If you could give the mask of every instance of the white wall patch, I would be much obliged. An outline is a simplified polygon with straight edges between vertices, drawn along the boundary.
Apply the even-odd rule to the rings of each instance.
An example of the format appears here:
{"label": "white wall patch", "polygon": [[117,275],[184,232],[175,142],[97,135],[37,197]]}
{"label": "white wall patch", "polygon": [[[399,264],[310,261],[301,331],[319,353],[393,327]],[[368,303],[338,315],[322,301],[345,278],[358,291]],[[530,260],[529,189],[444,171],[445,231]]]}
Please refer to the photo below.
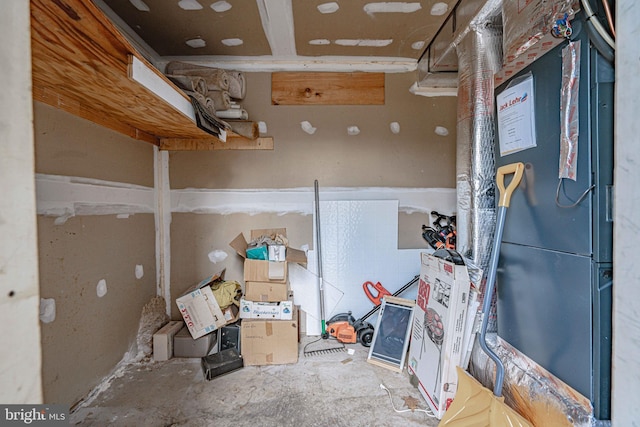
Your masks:
{"label": "white wall patch", "polygon": [[393,41],[393,39],[376,40],[372,39],[337,39],[334,43],[338,45],[345,46],[373,47],[384,47],[390,45]]}
{"label": "white wall patch", "polygon": [[231,47],[235,46],[239,46],[243,44],[244,43],[242,39],[238,38],[232,38],[228,39],[224,39],[220,42],[226,46],[231,46]]}
{"label": "white wall patch", "polygon": [[394,122],[390,123],[390,129],[393,134],[399,134],[400,130],[400,124],[397,122]]}
{"label": "white wall patch", "polygon": [[318,128],[313,127],[310,122],[306,121],[302,121],[304,122],[301,122],[301,127],[303,131],[311,135],[315,133],[317,129]]}
{"label": "white wall patch", "polygon": [[97,296],[101,298],[106,295],[107,291],[107,285],[105,280],[103,279],[101,279],[98,283],[96,287]]}
{"label": "white wall patch", "polygon": [[135,268],[135,276],[137,280],[141,279],[144,275],[144,270],[143,265],[138,264]]}
{"label": "white wall patch", "polygon": [[191,39],[186,41],[185,43],[189,46],[193,48],[201,48],[206,46],[206,41],[200,38],[194,38],[196,39]]}
{"label": "white wall patch", "polygon": [[50,323],[54,321],[56,316],[56,310],[55,299],[51,298],[46,299],[42,298],[40,300],[40,310],[39,308],[40,316],[40,320],[44,323]]}
{"label": "white wall patch", "polygon": [[365,4],[364,10],[367,14],[384,13],[412,13],[417,11],[421,9],[421,4],[418,2],[375,2]]}
{"label": "white wall patch", "polygon": [[440,136],[447,136],[449,133],[448,129],[445,127],[440,126],[436,126],[435,131],[436,134]]}
{"label": "white wall patch", "polygon": [[430,13],[434,16],[441,16],[445,14],[448,10],[448,6],[446,3],[440,2],[436,2],[432,7]]}
{"label": "white wall patch", "polygon": [[123,213],[125,214],[117,214],[116,217],[118,219],[128,219],[130,215],[127,213]]}
{"label": "white wall patch", "polygon": [[209,260],[214,264],[223,261],[228,257],[228,253],[223,250],[215,250],[211,252],[208,255]]}
{"label": "white wall patch", "polygon": [[320,13],[327,14],[333,13],[337,11],[339,7],[338,3],[334,2],[330,2],[326,3],[320,4],[317,7]]}
{"label": "white wall patch", "polygon": [[143,0],[129,0],[132,5],[137,9],[140,11],[146,12],[150,11],[150,9],[147,4],[145,4]]}
{"label": "white wall patch", "polygon": [[310,40],[309,43],[311,45],[329,45],[331,42],[327,39],[312,39],[314,40]]}
{"label": "white wall patch", "polygon": [[36,174],[37,213],[40,215],[53,216],[57,217],[54,224],[61,225],[65,223],[68,218],[78,215],[130,215],[140,213],[153,214],[155,209],[153,188],[132,184],[78,177]]}
{"label": "white wall patch", "polygon": [[257,0],[258,8],[264,32],[271,48],[273,56],[278,57],[285,57],[296,56],[292,1],[290,0]]}
{"label": "white wall patch", "polygon": [[413,43],[412,42],[411,48],[415,50],[421,50],[424,48],[425,44],[425,42],[423,41],[418,41]]}
{"label": "white wall patch", "polygon": [[347,129],[347,131],[348,135],[353,136],[358,135],[360,132],[360,130],[358,126],[349,126]]}
{"label": "white wall patch", "polygon": [[68,219],[71,215],[60,215],[62,216],[58,216],[54,221],[54,225],[58,226],[66,223]]}
{"label": "white wall patch", "polygon": [[258,124],[259,133],[262,135],[266,134],[268,130],[267,131],[267,126],[266,122],[263,121],[259,121]]}
{"label": "white wall patch", "polygon": [[232,5],[228,3],[229,2],[222,0],[224,1],[218,1],[214,3],[210,6],[213,10],[220,13],[223,12],[230,10],[232,7]]}
{"label": "white wall patch", "polygon": [[179,7],[185,10],[199,10],[203,9],[203,6],[196,0],[180,0],[178,3]]}
{"label": "white wall patch", "polygon": [[[311,215],[313,210],[313,188],[300,188],[274,189],[238,189],[234,190],[198,189],[179,189],[171,190],[171,212],[178,213],[216,214],[225,215],[239,213],[252,215],[261,213],[294,214]],[[398,200],[400,213],[429,213],[433,210],[446,212],[455,211],[456,201],[456,188],[424,188],[364,187],[340,187],[328,188],[324,187],[321,194],[328,200]]]}

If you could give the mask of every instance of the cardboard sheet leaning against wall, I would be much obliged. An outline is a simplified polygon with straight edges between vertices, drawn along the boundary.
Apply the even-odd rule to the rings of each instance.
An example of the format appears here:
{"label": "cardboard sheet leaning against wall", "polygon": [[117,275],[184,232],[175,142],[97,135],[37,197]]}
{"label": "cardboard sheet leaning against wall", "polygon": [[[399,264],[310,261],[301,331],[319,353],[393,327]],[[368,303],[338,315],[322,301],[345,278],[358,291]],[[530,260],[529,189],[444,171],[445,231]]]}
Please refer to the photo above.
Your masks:
{"label": "cardboard sheet leaning against wall", "polygon": [[453,263],[423,252],[422,259],[417,303],[415,308],[408,367],[409,372],[417,377],[419,384],[419,390],[436,416],[440,419],[454,398],[457,387],[457,377],[456,366],[460,365],[463,356],[462,351],[466,316],[470,286],[470,281],[466,266]]}

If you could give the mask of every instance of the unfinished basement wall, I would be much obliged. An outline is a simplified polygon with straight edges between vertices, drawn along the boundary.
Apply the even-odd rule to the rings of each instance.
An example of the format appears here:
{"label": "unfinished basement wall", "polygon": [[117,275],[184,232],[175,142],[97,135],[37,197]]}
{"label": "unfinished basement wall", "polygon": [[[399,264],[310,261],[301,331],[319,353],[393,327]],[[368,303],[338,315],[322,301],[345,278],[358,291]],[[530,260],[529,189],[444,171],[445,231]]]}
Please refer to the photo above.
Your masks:
{"label": "unfinished basement wall", "polygon": [[[274,138],[274,149],[267,151],[253,150],[193,152],[171,152],[169,163],[170,184],[172,191],[171,258],[171,291],[173,299],[202,278],[223,268],[227,269],[227,279],[242,281],[242,262],[228,244],[238,233],[257,228],[285,227],[292,247],[313,247],[313,183],[318,178],[322,201],[324,192],[337,190],[344,199],[399,199],[398,225],[398,248],[403,249],[429,248],[421,236],[421,226],[434,220],[429,214],[434,209],[450,215],[455,209],[456,163],[456,97],[425,97],[412,95],[408,90],[416,79],[415,73],[387,74],[385,80],[385,104],[377,106],[297,106],[271,105],[271,73],[246,73],[247,97],[240,103],[248,112],[251,120],[266,122],[268,135]],[[183,204],[179,196],[182,189],[221,190],[210,195],[205,204],[196,208]],[[224,204],[235,195],[243,199],[244,209]],[[305,120],[317,130],[312,134],[305,132],[300,126]],[[358,135],[348,135],[349,126],[358,126]],[[180,318],[173,300],[171,317]],[[399,133],[393,133],[390,126],[395,121],[399,126]],[[400,284],[390,284],[390,290],[395,289]]]}
{"label": "unfinished basement wall", "polygon": [[152,203],[144,200],[153,198],[154,174],[153,145],[134,140],[57,109],[35,102],[34,107],[37,200],[42,342],[42,373],[44,402],[72,405],[88,394],[126,355],[135,342],[143,305],[156,294],[155,227]]}

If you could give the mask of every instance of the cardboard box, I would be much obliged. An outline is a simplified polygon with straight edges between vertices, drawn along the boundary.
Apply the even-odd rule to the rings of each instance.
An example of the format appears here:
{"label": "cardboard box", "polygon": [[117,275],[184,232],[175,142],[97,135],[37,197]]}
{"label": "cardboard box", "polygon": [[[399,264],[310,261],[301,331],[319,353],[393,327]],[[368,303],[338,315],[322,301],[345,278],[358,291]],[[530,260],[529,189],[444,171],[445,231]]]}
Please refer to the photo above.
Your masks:
{"label": "cardboard box", "polygon": [[[305,252],[301,250],[288,247],[286,250],[285,261],[298,263],[301,264],[306,264],[307,260]],[[241,256],[246,259],[246,250],[249,244],[241,232],[229,245]],[[279,228],[275,229],[261,229],[251,230],[250,241],[264,235],[280,234],[286,237],[286,228]]]}
{"label": "cardboard box", "polygon": [[249,281],[245,283],[245,287],[244,298],[251,301],[272,302],[283,301],[289,299],[289,288],[288,283],[260,282],[255,282]]}
{"label": "cardboard box", "polygon": [[454,398],[457,387],[457,377],[456,366],[460,365],[461,361],[470,286],[470,280],[466,266],[458,265],[426,253],[422,253],[420,278],[411,336],[408,369],[418,379],[419,390],[436,416],[440,419]]}
{"label": "cardboard box", "polygon": [[210,333],[227,323],[227,322],[210,287],[213,282],[223,279],[225,270],[213,275],[203,280],[196,285],[184,295],[176,299],[176,303],[189,331],[194,339]]}
{"label": "cardboard box", "polygon": [[183,327],[174,337],[174,356],[184,358],[197,358],[206,356],[217,351],[217,333],[204,335],[196,339],[192,337],[187,327]]}
{"label": "cardboard box", "polygon": [[153,357],[155,361],[165,361],[171,359],[173,356],[173,345],[174,337],[184,326],[184,321],[170,321],[153,335]]}
{"label": "cardboard box", "polygon": [[248,319],[242,321],[241,328],[241,352],[244,359],[245,366],[254,365],[272,365],[297,363],[298,359],[298,320],[297,309],[295,307],[292,320],[270,320]]}
{"label": "cardboard box", "polygon": [[245,282],[249,281],[260,282],[273,282],[286,284],[288,280],[288,270],[286,261],[284,262],[275,262],[263,260],[246,259],[244,262],[244,278]]}
{"label": "cardboard box", "polygon": [[463,344],[461,352],[462,356],[461,358],[460,367],[465,370],[468,368],[476,335],[480,328],[481,319],[480,306],[480,295],[473,285],[470,288],[467,311],[464,329],[464,333]]}
{"label": "cardboard box", "polygon": [[288,277],[288,271],[286,262],[275,262],[260,260],[246,259],[244,262],[244,278],[245,282],[249,281],[262,282],[266,282],[287,283]]}
{"label": "cardboard box", "polygon": [[240,319],[266,319],[291,320],[293,315],[293,301],[267,302],[257,302],[244,299],[241,299],[240,304]]}

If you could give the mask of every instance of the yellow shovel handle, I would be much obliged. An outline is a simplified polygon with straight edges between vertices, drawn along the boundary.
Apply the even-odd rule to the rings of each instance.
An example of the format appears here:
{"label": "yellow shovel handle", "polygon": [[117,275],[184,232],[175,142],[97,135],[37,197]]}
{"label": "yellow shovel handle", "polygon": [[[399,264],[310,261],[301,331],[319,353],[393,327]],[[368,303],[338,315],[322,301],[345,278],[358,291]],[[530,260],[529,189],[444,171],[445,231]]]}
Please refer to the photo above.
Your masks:
{"label": "yellow shovel handle", "polygon": [[[524,171],[524,165],[522,162],[518,162],[502,166],[497,171],[496,181],[500,194],[498,206],[508,208],[510,203],[510,199],[513,192],[516,189],[520,182]],[[515,175],[505,190],[504,181],[505,176],[511,174]]]}

